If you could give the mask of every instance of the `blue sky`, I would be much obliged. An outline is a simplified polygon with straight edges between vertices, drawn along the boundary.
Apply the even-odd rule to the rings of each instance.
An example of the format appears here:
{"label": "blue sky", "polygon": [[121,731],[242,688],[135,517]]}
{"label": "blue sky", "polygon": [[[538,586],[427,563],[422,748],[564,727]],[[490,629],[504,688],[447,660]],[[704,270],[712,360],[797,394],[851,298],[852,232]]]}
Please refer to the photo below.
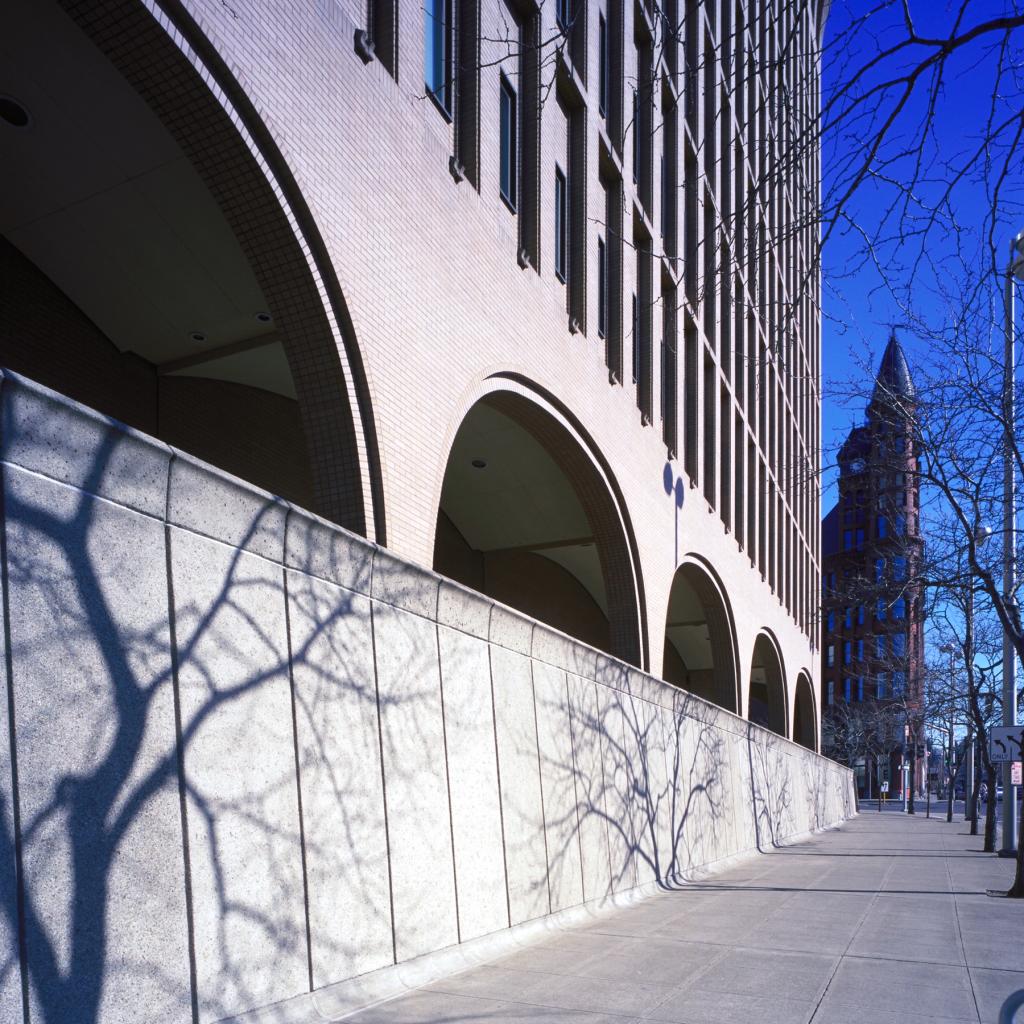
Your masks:
{"label": "blue sky", "polygon": [[[883,254],[888,269],[885,276],[861,257],[865,249],[859,232],[876,233],[895,191],[885,184],[860,188],[847,211],[850,222],[829,240],[823,259],[823,438],[825,463],[862,410],[845,408],[837,401],[835,383],[855,378],[867,364],[876,368],[892,325],[905,323],[906,317],[891,289],[909,294],[916,313],[932,323],[941,323],[944,311],[933,286],[944,273],[957,271],[941,261],[953,253],[952,233],[941,229],[928,236],[927,251],[940,269],[916,278],[912,290],[909,263],[921,246],[889,246]],[[973,150],[996,88],[994,56],[977,45],[949,65],[936,111],[935,134],[923,150],[943,161]],[[823,97],[857,65],[904,36],[900,3],[882,1],[866,24],[851,35],[846,34],[852,21],[869,9],[870,0],[833,0],[827,29]],[[990,206],[984,179],[967,176],[952,195],[950,213],[962,228],[961,245],[981,251]],[[824,194],[841,179],[877,117],[891,107],[892,96],[846,133],[834,133],[823,145]],[[919,34],[946,36],[961,2],[944,0],[908,0]],[[923,120],[924,95],[911,100],[893,135],[893,146],[904,150]],[[1020,0],[970,0],[966,24],[974,24],[1018,8]],[[1018,191],[992,234],[1000,246],[1024,225],[1024,211]],[[896,329],[912,366],[925,346],[910,329]],[[937,165],[918,190],[925,204],[939,190],[945,168]],[[823,512],[835,502],[834,474],[826,472]],[[910,170],[908,157],[885,168],[895,178]],[[1023,176],[1016,166],[1015,183],[1019,189]],[[887,66],[887,78],[904,66]]]}

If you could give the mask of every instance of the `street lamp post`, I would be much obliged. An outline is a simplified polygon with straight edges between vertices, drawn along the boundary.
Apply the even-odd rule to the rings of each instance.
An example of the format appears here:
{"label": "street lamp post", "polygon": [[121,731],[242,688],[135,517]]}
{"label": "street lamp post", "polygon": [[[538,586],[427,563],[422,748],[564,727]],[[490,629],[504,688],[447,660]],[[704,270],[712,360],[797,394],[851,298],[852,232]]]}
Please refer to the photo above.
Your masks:
{"label": "street lamp post", "polygon": [[948,643],[939,648],[940,652],[948,654],[949,658],[949,694],[947,728],[947,767],[946,771],[947,801],[947,822],[952,822],[955,782],[954,762],[955,744],[954,730],[955,718],[954,702],[957,691],[954,664],[954,659],[957,649],[955,645]]}
{"label": "street lamp post", "polygon": [[[1005,433],[1003,459],[1003,529],[1004,537],[1003,560],[1003,597],[1009,607],[1015,599],[1016,560],[1015,555],[1016,531],[1014,447],[1015,411],[1015,280],[1024,277],[1024,231],[1011,241],[1010,256],[1005,279],[1004,310],[1005,319],[1004,344],[1003,412]],[[1017,826],[1017,804],[1012,784],[1011,764],[1005,763],[1003,767],[1002,843],[1000,852],[1001,856],[1014,856],[1016,852]],[[1003,725],[1016,725],[1016,656],[1010,635],[1004,629],[1002,667],[1003,693]]]}

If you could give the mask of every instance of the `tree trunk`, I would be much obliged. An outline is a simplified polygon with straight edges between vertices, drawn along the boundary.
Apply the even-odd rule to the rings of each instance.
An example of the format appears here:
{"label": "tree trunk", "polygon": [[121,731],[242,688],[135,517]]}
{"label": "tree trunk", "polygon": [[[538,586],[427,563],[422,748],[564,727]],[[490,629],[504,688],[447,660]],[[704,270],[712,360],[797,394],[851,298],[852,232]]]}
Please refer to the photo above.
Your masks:
{"label": "tree trunk", "polygon": [[914,794],[916,775],[916,746],[911,753],[909,760],[909,769],[906,783],[907,791],[907,814],[916,814],[914,799]]}
{"label": "tree trunk", "polygon": [[985,834],[983,852],[995,852],[996,806],[995,794],[996,786],[996,767],[989,762],[986,773],[986,780],[988,796],[986,806]]}
{"label": "tree trunk", "polygon": [[954,754],[953,733],[951,728],[949,734],[949,764],[947,774],[947,810],[946,819],[949,824],[953,819],[953,808],[956,772],[956,768],[954,760]]}
{"label": "tree trunk", "polygon": [[974,836],[978,835],[978,803],[981,784],[981,771],[973,771],[973,784],[971,798],[970,834]]}
{"label": "tree trunk", "polygon": [[[1019,814],[1019,823],[1017,843],[1016,868],[1014,882],[1007,893],[1008,897],[1024,899],[1024,814]],[[1004,793],[1004,800],[1016,800],[1016,787],[1010,785]]]}

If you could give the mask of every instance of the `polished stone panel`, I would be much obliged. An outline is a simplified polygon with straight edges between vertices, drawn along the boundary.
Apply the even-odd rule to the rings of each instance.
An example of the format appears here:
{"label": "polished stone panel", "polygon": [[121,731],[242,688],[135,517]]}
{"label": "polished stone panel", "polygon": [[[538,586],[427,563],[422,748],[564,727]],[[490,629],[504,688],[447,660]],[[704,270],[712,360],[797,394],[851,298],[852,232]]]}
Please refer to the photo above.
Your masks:
{"label": "polished stone panel", "polygon": [[[379,699],[393,899],[396,957],[398,963],[458,942],[454,871],[436,623],[410,612],[373,601],[373,625]],[[421,599],[410,590],[409,600]]]}
{"label": "polished stone panel", "polygon": [[549,664],[534,661],[534,684],[546,838],[551,909],[555,912],[583,902],[582,874],[577,797],[577,777],[569,715],[566,672]]}
{"label": "polished stone panel", "polygon": [[550,913],[543,810],[531,663],[528,658],[508,649],[491,645],[491,656],[497,741],[511,922],[515,924]]}
{"label": "polished stone panel", "polygon": [[171,543],[182,723],[200,1019],[213,1020],[280,999],[308,987],[308,966],[291,693],[288,670],[284,582],[282,566],[186,531],[172,530]]}
{"label": "polished stone panel", "polygon": [[299,770],[302,797],[314,988],[339,981],[393,962],[390,892],[373,652],[369,625],[370,601],[362,596],[292,570],[288,575],[289,622]]}
{"label": "polished stone panel", "polygon": [[509,926],[509,922],[488,646],[485,640],[439,625],[438,634],[444,697],[444,711],[451,797],[451,816],[458,895],[459,934],[462,942]]}
{"label": "polished stone panel", "polygon": [[[164,529],[155,519],[9,466],[4,469],[13,701],[16,714],[20,804],[28,920],[26,935],[32,1020],[90,1024],[94,1021],[137,1021],[137,1006],[145,1005],[152,1020],[171,1020],[191,1012],[181,819],[179,806]],[[131,586],[125,586],[124,566],[131,565]]]}

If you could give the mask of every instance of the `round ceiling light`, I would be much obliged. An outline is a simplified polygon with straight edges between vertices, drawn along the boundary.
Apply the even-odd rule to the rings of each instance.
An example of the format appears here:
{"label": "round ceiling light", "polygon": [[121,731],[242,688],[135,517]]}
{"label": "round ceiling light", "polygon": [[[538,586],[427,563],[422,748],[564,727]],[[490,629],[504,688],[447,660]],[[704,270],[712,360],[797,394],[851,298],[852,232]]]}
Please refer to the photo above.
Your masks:
{"label": "round ceiling light", "polygon": [[472,460],[471,464],[475,469],[480,469],[486,468],[487,463],[484,459],[476,458]]}
{"label": "round ceiling light", "polygon": [[30,124],[32,119],[26,107],[19,101],[8,95],[0,95],[0,119],[9,126],[20,129],[26,129]]}
{"label": "round ceiling light", "polygon": [[267,312],[262,311],[255,314],[255,319],[259,322],[265,324],[271,323],[273,319],[271,315]]}

